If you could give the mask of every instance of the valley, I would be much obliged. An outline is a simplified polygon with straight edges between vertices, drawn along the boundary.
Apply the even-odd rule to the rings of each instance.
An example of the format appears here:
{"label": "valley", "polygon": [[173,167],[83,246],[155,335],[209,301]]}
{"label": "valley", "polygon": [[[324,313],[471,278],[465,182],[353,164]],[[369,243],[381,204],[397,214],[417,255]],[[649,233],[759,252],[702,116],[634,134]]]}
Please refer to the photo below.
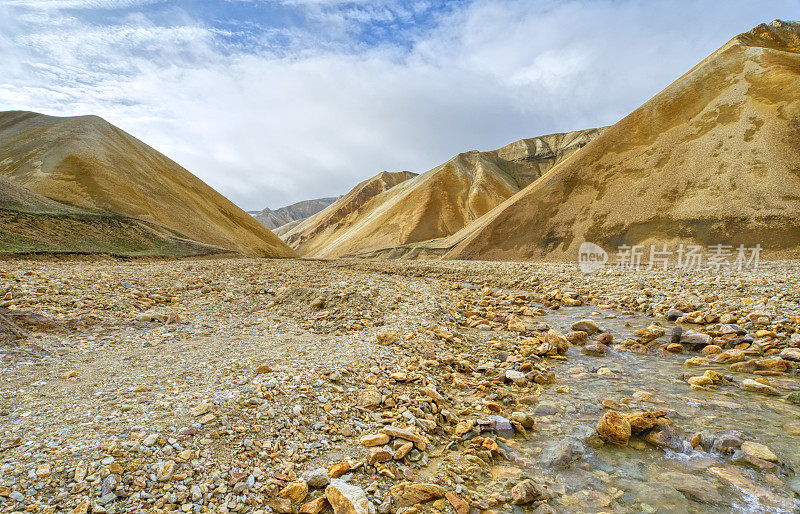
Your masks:
{"label": "valley", "polygon": [[[800,306],[794,286],[800,273],[796,263],[774,262],[759,270],[723,273],[644,271],[625,275],[612,269],[586,276],[567,265],[522,263],[212,260],[152,261],[77,258],[4,261],[1,312],[28,335],[23,339],[8,334],[2,347],[0,461],[0,501],[32,505],[36,511],[231,511],[319,512],[332,503],[336,509],[366,501],[381,513],[398,506],[462,512],[522,506],[540,513],[568,511],[661,512],[796,511],[799,426],[797,422]],[[624,421],[605,427],[611,412]]]}

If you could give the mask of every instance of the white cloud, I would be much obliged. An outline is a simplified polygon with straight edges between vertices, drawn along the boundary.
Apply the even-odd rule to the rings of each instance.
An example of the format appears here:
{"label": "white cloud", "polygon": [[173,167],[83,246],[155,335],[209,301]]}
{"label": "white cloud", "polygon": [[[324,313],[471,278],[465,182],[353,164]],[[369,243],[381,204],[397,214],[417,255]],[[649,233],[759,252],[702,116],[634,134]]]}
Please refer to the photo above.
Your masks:
{"label": "white cloud", "polygon": [[149,5],[166,1],[167,0],[4,0],[5,5],[11,7],[21,7],[40,10],[43,9],[51,10],[70,9],[83,9],[106,10],[138,7]]}
{"label": "white cloud", "polygon": [[[428,29],[410,27],[402,45],[389,38],[367,46],[355,36],[364,23],[404,23],[430,8],[431,3],[306,1],[289,1],[310,25],[271,26],[258,34],[268,43],[253,47],[236,40],[237,34],[177,10],[171,24],[157,23],[145,13],[128,15],[115,24],[94,22],[67,11],[44,12],[0,5],[0,109],[30,109],[55,114],[99,114],[170,156],[245,208],[275,207],[298,200],[343,193],[359,181],[383,169],[423,171],[464,150],[494,148],[523,137],[615,122],[737,33],[775,17],[798,18],[798,2],[788,0],[756,5],[740,0],[725,2],[582,2],[477,0],[453,11],[431,11]],[[274,47],[276,39],[286,40],[285,47]],[[112,0],[98,0],[95,4],[113,4]]]}

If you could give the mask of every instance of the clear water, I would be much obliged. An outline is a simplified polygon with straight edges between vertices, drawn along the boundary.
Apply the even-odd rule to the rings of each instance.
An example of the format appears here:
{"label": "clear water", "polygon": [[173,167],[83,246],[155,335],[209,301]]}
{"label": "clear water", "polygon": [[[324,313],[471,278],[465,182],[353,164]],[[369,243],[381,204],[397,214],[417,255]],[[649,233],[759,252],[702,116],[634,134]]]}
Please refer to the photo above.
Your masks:
{"label": "clear water", "polygon": [[[562,508],[573,511],[682,512],[800,512],[800,503],[786,483],[794,479],[794,469],[800,470],[800,436],[789,433],[785,424],[800,422],[800,408],[782,399],[744,391],[733,385],[724,385],[712,391],[693,391],[682,377],[686,372],[700,375],[707,369],[713,369],[738,381],[754,375],[733,373],[728,366],[687,367],[682,363],[694,354],[679,355],[655,353],[641,355],[628,352],[612,352],[604,357],[585,356],[573,345],[566,361],[555,363],[557,384],[544,388],[540,401],[552,401],[560,407],[560,412],[541,421],[537,432],[521,449],[521,455],[536,465],[536,452],[570,435],[581,435],[593,430],[605,410],[600,403],[606,399],[624,401],[638,391],[649,392],[656,403],[631,401],[630,411],[666,409],[679,430],[686,435],[707,429],[740,431],[749,440],[767,444],[779,458],[782,464],[773,470],[760,470],[725,456],[698,451],[676,452],[635,442],[625,448],[608,444],[599,447],[585,446],[585,454],[564,471],[542,470],[562,483],[568,495]],[[669,331],[673,324],[639,315],[616,313],[617,318],[607,319],[594,307],[577,307],[551,311],[540,319],[551,327],[566,332],[576,319],[593,319],[603,329],[612,333],[616,342],[632,336],[633,331],[657,321]],[[723,501],[713,504],[675,498],[674,489],[664,486],[663,475],[669,472],[685,473],[716,484]],[[708,469],[715,466],[736,469],[747,478],[744,489],[732,486],[716,478]],[[777,380],[790,389],[800,389],[800,381],[795,374],[785,374]],[[616,376],[610,377],[591,372],[602,366],[611,369]],[[555,392],[558,385],[569,385],[569,393]],[[584,368],[586,373],[576,373],[574,368]],[[765,491],[772,499],[764,501]]]}

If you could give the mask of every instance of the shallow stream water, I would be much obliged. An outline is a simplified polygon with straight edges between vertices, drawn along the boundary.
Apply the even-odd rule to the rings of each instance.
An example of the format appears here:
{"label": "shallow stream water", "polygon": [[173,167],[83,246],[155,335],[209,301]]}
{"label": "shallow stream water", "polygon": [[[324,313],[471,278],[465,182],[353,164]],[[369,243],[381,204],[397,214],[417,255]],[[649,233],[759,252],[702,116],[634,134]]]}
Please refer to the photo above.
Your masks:
{"label": "shallow stream water", "polygon": [[[741,390],[733,383],[708,391],[693,391],[684,379],[686,372],[701,375],[707,369],[713,369],[737,382],[754,375],[733,372],[726,366],[687,367],[682,363],[693,354],[673,354],[653,353],[646,355],[613,351],[602,358],[583,355],[580,347],[571,346],[565,361],[555,363],[558,386],[568,385],[569,392],[553,385],[545,388],[538,403],[551,402],[557,407],[557,413],[539,418],[538,431],[521,449],[542,466],[543,457],[552,457],[573,435],[578,442],[571,449],[581,455],[573,464],[555,473],[568,493],[561,498],[562,506],[574,511],[687,512],[800,512],[800,504],[792,490],[800,490],[800,408],[782,399]],[[627,447],[586,444],[587,434],[592,434],[604,410],[602,400],[616,400],[622,412],[665,409],[680,432],[687,435],[705,430],[719,432],[731,430],[741,432],[746,440],[766,444],[778,457],[781,463],[773,469],[758,469],[733,457],[693,450],[675,451],[655,447],[633,438]],[[632,336],[633,331],[657,321],[669,331],[673,323],[636,314],[609,311],[599,312],[597,308],[584,306],[551,311],[539,319],[565,333],[576,319],[592,319],[618,342]],[[788,389],[800,389],[800,381],[796,374],[785,374],[772,380]],[[707,501],[716,494],[700,492],[676,493],[676,489],[697,489],[697,483],[715,486],[719,494],[713,504]],[[652,395],[652,402],[633,401],[634,393],[644,391]],[[599,367],[608,367],[614,374],[597,374]],[[728,479],[714,473],[724,469]],[[553,469],[547,469],[547,475],[554,476]]]}

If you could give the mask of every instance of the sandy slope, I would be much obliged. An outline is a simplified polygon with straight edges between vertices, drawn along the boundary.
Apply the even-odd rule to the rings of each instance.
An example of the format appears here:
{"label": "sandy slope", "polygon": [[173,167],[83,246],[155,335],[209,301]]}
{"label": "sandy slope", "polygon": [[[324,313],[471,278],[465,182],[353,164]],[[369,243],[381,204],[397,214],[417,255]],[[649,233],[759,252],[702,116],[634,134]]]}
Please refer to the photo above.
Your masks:
{"label": "sandy slope", "polygon": [[800,242],[800,65],[800,24],[775,21],[739,35],[566,161],[450,241],[457,245],[445,257],[477,259],[573,259],[584,239],[614,249],[622,243],[635,244],[693,242],[709,245],[720,243],[762,245],[771,255],[796,255]]}
{"label": "sandy slope", "polygon": [[375,198],[384,192],[415,176],[412,172],[390,172],[384,171],[360,183],[350,191],[324,210],[304,220],[281,235],[282,239],[294,248],[302,255],[319,255],[329,241],[336,238],[340,233],[361,216],[363,212],[368,212]]}
{"label": "sandy slope", "polygon": [[202,243],[219,246],[253,256],[290,257],[295,253],[254,219],[175,162],[123,131],[95,116],[59,118],[29,112],[11,111],[0,113],[0,174],[31,191],[61,203],[87,210],[130,217],[161,225]]}
{"label": "sandy slope", "polygon": [[156,224],[137,219],[114,214],[92,212],[64,205],[32,192],[0,175],[0,254],[15,253],[100,253],[121,256],[143,256],[180,257],[227,253],[223,248],[194,241]]}

